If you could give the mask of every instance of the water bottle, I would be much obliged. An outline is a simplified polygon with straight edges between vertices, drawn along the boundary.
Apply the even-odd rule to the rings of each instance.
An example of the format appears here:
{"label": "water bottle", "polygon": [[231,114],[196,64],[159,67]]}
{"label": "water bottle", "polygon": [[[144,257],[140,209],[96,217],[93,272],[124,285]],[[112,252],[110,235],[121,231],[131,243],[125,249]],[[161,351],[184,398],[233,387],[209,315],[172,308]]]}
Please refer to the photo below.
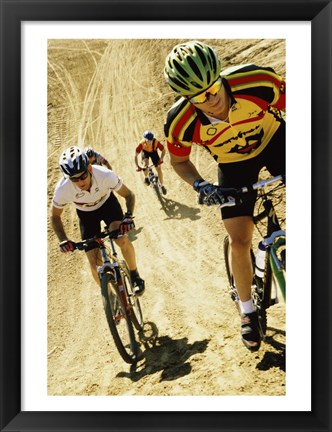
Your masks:
{"label": "water bottle", "polygon": [[255,272],[256,276],[262,278],[264,277],[265,259],[266,252],[265,247],[262,241],[259,242],[259,243],[257,252],[255,260]]}

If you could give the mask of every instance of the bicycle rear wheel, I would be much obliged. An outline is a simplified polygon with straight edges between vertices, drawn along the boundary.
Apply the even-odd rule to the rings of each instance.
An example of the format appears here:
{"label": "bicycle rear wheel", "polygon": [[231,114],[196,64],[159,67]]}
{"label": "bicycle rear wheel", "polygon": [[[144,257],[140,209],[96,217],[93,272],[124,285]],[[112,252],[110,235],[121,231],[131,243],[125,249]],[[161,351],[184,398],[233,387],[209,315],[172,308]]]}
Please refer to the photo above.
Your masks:
{"label": "bicycle rear wheel", "polygon": [[257,311],[259,319],[260,326],[261,332],[261,336],[264,337],[266,333],[267,327],[267,319],[266,308],[264,303],[262,299],[264,291],[264,285],[263,280],[259,278],[255,276],[254,275],[252,289],[252,294],[253,302]]}
{"label": "bicycle rear wheel", "polygon": [[158,181],[157,181],[153,183],[153,189],[155,194],[160,201],[161,198],[161,192],[159,188]]}
{"label": "bicycle rear wheel", "polygon": [[119,353],[125,362],[132,364],[137,362],[138,352],[138,346],[136,341],[132,323],[128,312],[119,293],[118,287],[114,279],[113,273],[106,273],[102,275],[101,284],[101,288],[104,308],[109,327],[114,341]]}
{"label": "bicycle rear wheel", "polygon": [[128,267],[125,262],[121,262],[121,267],[123,282],[127,295],[128,300],[130,307],[130,317],[132,322],[137,330],[139,331],[143,329],[144,321],[139,299],[135,293],[134,293],[132,285],[130,281],[130,275]]}

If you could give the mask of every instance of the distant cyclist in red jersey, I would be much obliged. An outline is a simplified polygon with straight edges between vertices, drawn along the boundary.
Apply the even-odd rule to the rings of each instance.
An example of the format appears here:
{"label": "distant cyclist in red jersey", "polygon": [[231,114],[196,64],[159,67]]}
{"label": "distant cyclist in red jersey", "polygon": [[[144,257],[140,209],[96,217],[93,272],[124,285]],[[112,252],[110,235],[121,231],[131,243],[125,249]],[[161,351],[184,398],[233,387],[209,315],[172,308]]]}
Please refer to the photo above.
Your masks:
{"label": "distant cyclist in red jersey", "polygon": [[[163,194],[166,194],[166,189],[163,184],[163,175],[161,167],[166,152],[165,148],[158,139],[156,139],[151,131],[148,130],[143,133],[143,140],[141,140],[136,148],[135,155],[135,163],[139,170],[140,168],[138,161],[138,157],[140,153],[142,153],[141,160],[144,167],[148,167],[149,163],[150,157],[157,171],[158,175],[159,182],[160,182]],[[144,181],[149,186],[148,170],[143,168],[143,170],[145,177]],[[162,152],[160,157],[158,153],[159,149]]]}

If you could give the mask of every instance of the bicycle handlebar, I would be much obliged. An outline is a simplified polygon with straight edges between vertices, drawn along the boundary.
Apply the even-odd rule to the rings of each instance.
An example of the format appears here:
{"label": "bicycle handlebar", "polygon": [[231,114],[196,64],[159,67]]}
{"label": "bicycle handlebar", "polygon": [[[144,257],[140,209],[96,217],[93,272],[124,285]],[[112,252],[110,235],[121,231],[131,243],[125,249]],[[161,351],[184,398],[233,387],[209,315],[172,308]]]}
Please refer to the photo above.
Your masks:
{"label": "bicycle handlebar", "polygon": [[259,181],[256,183],[250,186],[246,187],[243,187],[237,191],[241,192],[239,193],[244,193],[249,192],[252,190],[256,190],[263,189],[267,186],[275,182],[280,181],[284,181],[285,179],[285,175],[279,175],[268,179]]}
{"label": "bicycle handlebar", "polygon": [[152,164],[146,167],[143,167],[139,165],[138,166],[139,169],[143,170],[151,168],[155,166],[156,165]]}
{"label": "bicycle handlebar", "polygon": [[249,186],[245,186],[239,189],[233,188],[224,188],[217,186],[214,193],[219,194],[217,195],[222,196],[225,201],[217,207],[218,209],[226,207],[230,207],[235,206],[242,203],[242,196],[247,193],[257,190],[263,189],[267,186],[278,181],[285,181],[285,175],[279,175],[265,180],[261,180]]}
{"label": "bicycle handlebar", "polygon": [[85,250],[88,245],[106,237],[108,237],[111,239],[117,239],[120,235],[121,237],[120,230],[118,229],[109,232],[106,228],[105,230],[91,238],[86,239],[81,241],[82,242],[72,242],[75,250]]}

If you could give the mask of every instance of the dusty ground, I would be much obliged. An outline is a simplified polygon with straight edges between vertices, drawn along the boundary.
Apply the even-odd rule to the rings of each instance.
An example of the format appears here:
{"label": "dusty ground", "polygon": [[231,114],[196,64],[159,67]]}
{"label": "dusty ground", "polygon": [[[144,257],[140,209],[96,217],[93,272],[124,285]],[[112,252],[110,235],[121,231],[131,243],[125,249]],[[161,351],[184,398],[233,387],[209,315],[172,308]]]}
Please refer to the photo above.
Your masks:
{"label": "dusty ground", "polygon": [[[99,290],[90,276],[85,255],[81,253],[63,255],[58,252],[58,241],[49,226],[48,231],[48,395],[172,395],[286,395],[285,353],[285,305],[280,303],[269,310],[267,337],[259,352],[252,354],[244,348],[239,336],[239,319],[228,295],[221,245],[225,234],[219,215],[214,209],[197,206],[195,193],[174,174],[167,156],[163,167],[168,194],[162,203],[143,185],[141,173],[135,172],[134,149],[144,130],[149,128],[164,142],[163,123],[174,96],[164,82],[162,71],[165,56],[178,40],[69,40],[50,40],[48,55],[48,190],[49,204],[60,173],[57,163],[60,151],[68,146],[83,142],[94,147],[108,158],[116,171],[136,196],[135,222],[137,230],[131,236],[137,253],[139,268],[146,281],[146,292],[141,302],[146,321],[157,330],[154,343],[147,350],[135,369],[123,362],[115,348],[107,326]],[[214,40],[210,42],[220,53],[224,68],[234,64],[254,62],[273,66],[278,73],[285,76],[285,42],[278,40],[247,40]],[[216,164],[196,147],[192,156],[201,173],[211,180],[216,181]],[[74,240],[80,238],[75,211],[68,205],[63,218],[68,235]]]}

